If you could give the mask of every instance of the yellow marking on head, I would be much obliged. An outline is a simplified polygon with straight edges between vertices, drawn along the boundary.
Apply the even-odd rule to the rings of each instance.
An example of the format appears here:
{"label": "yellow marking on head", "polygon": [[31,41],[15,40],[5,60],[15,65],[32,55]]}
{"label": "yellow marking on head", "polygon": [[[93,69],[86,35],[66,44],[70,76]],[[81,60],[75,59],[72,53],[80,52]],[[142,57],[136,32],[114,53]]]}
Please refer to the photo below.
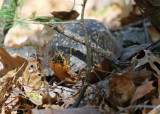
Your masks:
{"label": "yellow marking on head", "polygon": [[72,61],[72,58],[70,56],[70,61]]}
{"label": "yellow marking on head", "polygon": [[75,53],[77,50],[77,48],[74,48]]}
{"label": "yellow marking on head", "polygon": [[72,48],[70,48],[70,55],[72,55]]}
{"label": "yellow marking on head", "polygon": [[62,42],[64,39],[61,39]]}
{"label": "yellow marking on head", "polygon": [[58,43],[56,43],[56,46],[58,46]]}
{"label": "yellow marking on head", "polygon": [[74,26],[76,24],[71,24]]}
{"label": "yellow marking on head", "polygon": [[77,30],[78,33],[81,33],[79,32],[81,31]]}
{"label": "yellow marking on head", "polygon": [[70,66],[72,66],[72,63],[70,63]]}
{"label": "yellow marking on head", "polygon": [[68,45],[68,42],[65,44]]}
{"label": "yellow marking on head", "polygon": [[60,37],[60,35],[57,36]]}
{"label": "yellow marking on head", "polygon": [[57,34],[54,34],[54,36],[57,36]]}

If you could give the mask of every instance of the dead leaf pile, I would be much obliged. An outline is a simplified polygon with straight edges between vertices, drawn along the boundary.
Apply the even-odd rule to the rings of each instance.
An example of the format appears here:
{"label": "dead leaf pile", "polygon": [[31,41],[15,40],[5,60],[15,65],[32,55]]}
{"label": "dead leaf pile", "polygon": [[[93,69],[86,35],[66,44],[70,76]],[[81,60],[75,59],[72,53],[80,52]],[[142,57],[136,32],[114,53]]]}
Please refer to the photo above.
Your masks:
{"label": "dead leaf pile", "polygon": [[[52,77],[48,85],[45,69],[41,66],[40,60],[34,59],[30,60],[19,56],[13,57],[8,54],[6,50],[0,47],[0,103],[1,113],[22,113],[24,112],[29,114],[46,113],[50,114],[54,113],[85,114],[93,114],[106,113],[104,114],[124,113],[128,114],[135,113],[152,114],[160,112],[160,58],[153,55],[150,50],[143,50],[136,52],[128,58],[123,60],[131,60],[132,65],[125,68],[117,67],[113,69],[110,61],[105,59],[101,64],[95,64],[90,74],[90,83],[80,103],[80,108],[70,109],[76,101],[84,83],[84,80],[86,76],[86,69],[81,69],[80,72],[72,73],[69,68],[68,63],[66,63],[67,68],[59,65],[51,67],[55,74],[59,75],[59,77]],[[94,0],[96,4],[91,4],[89,11],[87,14],[90,18],[92,17],[103,21],[108,28],[120,28],[121,26],[125,26],[134,22],[139,22],[132,25],[135,26],[141,26],[139,29],[143,26],[144,38],[146,38],[148,34],[146,36],[147,28],[150,25],[149,20],[145,19],[140,22],[142,15],[138,7],[131,2],[132,1],[123,0],[121,4],[117,2],[112,2],[112,4],[108,4],[104,3],[104,0]],[[19,25],[15,26],[9,30],[5,38],[4,45],[11,47],[21,47],[32,44],[33,45],[43,52],[48,41],[52,36],[54,31],[50,28],[41,24],[35,24],[27,23],[27,26]],[[62,4],[62,1],[50,0],[26,0],[22,7],[21,20],[35,13],[36,16],[53,16],[56,18],[61,18],[58,20],[70,20],[77,19],[79,14],[74,6],[78,5],[77,2],[66,6],[67,2]],[[123,28],[129,30],[131,34],[133,32],[138,28],[133,28],[130,24],[131,28]],[[61,11],[56,11],[56,9],[64,9]],[[135,32],[132,39],[136,38]],[[28,51],[23,53],[28,56]],[[122,30],[123,34],[127,34],[127,33]],[[68,72],[63,72],[64,68]],[[129,53],[134,50],[134,49],[127,52]],[[138,38],[141,43],[142,39]],[[148,16],[144,13],[144,17]],[[133,40],[135,44],[138,42]],[[72,9],[68,6],[73,6]],[[43,19],[42,22],[46,22]],[[65,9],[68,11],[63,11]],[[120,30],[118,30],[117,35]]]}
{"label": "dead leaf pile", "polygon": [[78,93],[78,89],[74,90],[69,88],[56,85],[52,86],[51,88],[45,80],[45,77],[41,76],[41,66],[37,60],[27,60],[19,56],[14,57],[16,58],[10,56],[4,48],[0,47],[0,73],[1,77],[0,82],[1,86],[0,87],[0,94],[1,98],[0,101],[2,105],[0,105],[1,108],[3,106],[3,110],[5,113],[9,113],[14,110],[14,111],[18,110],[31,109],[35,108],[37,106],[41,107],[52,108],[52,105],[48,105],[48,104],[52,104],[60,108],[66,108],[70,106],[74,102],[76,97],[72,97],[77,93]]}
{"label": "dead leaf pile", "polygon": [[[160,58],[157,57],[152,54],[151,51],[147,50],[141,50],[132,60],[133,64],[128,70],[122,73],[118,73],[112,74],[111,79],[107,81],[108,80],[101,81],[93,87],[94,89],[87,90],[87,97],[88,95],[87,103],[94,106],[99,106],[100,110],[106,113],[125,112],[129,114],[134,112],[139,113],[145,112],[146,113],[154,109],[154,106],[159,106],[160,100],[159,98],[160,94],[160,90],[159,71],[159,62]],[[142,67],[146,67],[142,70],[138,70],[140,71],[134,70],[141,67]],[[146,111],[145,108],[146,106],[151,107],[153,108],[146,108]],[[150,65],[149,69],[147,65],[148,64]],[[157,63],[155,66],[155,62]],[[133,108],[129,107],[133,106]],[[159,109],[155,109],[156,111]]]}

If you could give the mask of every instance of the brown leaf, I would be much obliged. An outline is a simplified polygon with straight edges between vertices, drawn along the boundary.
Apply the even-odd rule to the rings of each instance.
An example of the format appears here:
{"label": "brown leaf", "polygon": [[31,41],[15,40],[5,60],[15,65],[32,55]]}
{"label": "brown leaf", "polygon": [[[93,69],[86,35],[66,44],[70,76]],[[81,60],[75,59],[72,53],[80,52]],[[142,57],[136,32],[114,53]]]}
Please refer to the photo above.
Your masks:
{"label": "brown leaf", "polygon": [[[34,88],[38,88],[43,87],[45,83],[44,82],[43,80],[42,82],[42,78],[43,77],[39,76],[39,65],[38,61],[29,61],[29,63],[24,72],[22,77],[23,81],[24,84]],[[30,67],[32,66],[35,70],[36,71],[30,71]]]}
{"label": "brown leaf", "polygon": [[58,94],[54,93],[51,89],[51,92],[50,90],[48,94],[45,94],[42,92],[41,91],[42,99],[43,104],[48,104],[46,103],[52,104],[56,102],[57,102],[58,98]]}
{"label": "brown leaf", "polygon": [[[130,10],[126,9],[125,5],[123,8],[123,12],[126,12],[126,10],[128,14],[123,16],[122,14],[122,17],[121,22],[122,26],[128,25],[137,21],[141,20],[142,18],[141,19],[141,14],[138,8],[140,8],[136,5],[131,4],[127,6],[129,9]],[[144,17],[147,17],[146,13],[144,12],[143,16],[144,14]]]}
{"label": "brown leaf", "polygon": [[4,48],[0,47],[0,61],[1,65],[0,76],[4,76],[7,72],[15,69],[19,67],[21,67],[25,62],[27,64],[28,63],[27,60],[19,56],[18,56],[14,58],[10,56]]}
{"label": "brown leaf", "polygon": [[156,72],[157,76],[160,76],[160,58],[157,57],[153,55],[151,51],[149,50],[141,50],[134,58],[133,56],[132,62],[135,62],[136,60],[137,64],[136,66],[138,67],[144,65],[144,64],[149,63],[150,67]]}
{"label": "brown leaf", "polygon": [[130,72],[128,75],[128,77],[129,77],[135,82],[139,82],[140,83],[146,80],[147,78],[148,80],[151,79],[151,75],[154,74],[152,72],[145,69],[142,70],[134,72]]}
{"label": "brown leaf", "polygon": [[160,103],[160,98],[158,98],[154,97],[151,101],[151,104],[154,106],[158,106]]}
{"label": "brown leaf", "polygon": [[131,101],[131,103],[132,103],[138,99],[149,93],[154,89],[156,88],[152,85],[154,82],[155,81],[149,81],[148,83],[144,84],[141,86],[137,87],[137,88],[135,92]]}
{"label": "brown leaf", "polygon": [[132,96],[134,92],[136,87],[135,86],[132,80],[128,77],[124,75],[114,75],[110,81],[108,85],[111,91],[115,91],[115,92],[125,95],[129,98],[132,98]]}
{"label": "brown leaf", "polygon": [[62,11],[57,12],[55,11],[51,12],[51,13],[54,17],[59,18],[65,21],[73,20],[78,19],[76,18],[80,15],[79,14],[76,10],[71,10],[70,12]]}
{"label": "brown leaf", "polygon": [[110,92],[115,91],[113,92],[119,93],[128,97],[128,98],[132,98],[132,97],[134,93],[136,88],[133,82],[130,77],[128,77],[129,74],[133,68],[134,68],[135,64],[133,64],[128,71],[125,72],[121,74],[120,75],[116,74],[113,75],[111,80],[110,81],[108,85],[109,89]]}
{"label": "brown leaf", "polygon": [[15,58],[11,57],[1,46],[0,48],[0,61],[1,65],[0,76],[1,76],[0,83],[0,102],[2,102],[5,94],[9,89],[12,85],[12,84],[16,82],[19,77],[22,76],[23,73],[28,63],[28,61],[27,60],[23,58],[18,56]]}
{"label": "brown leaf", "polygon": [[[32,16],[32,14],[37,14],[34,16],[50,16],[52,15],[48,13],[52,11],[53,10],[58,10],[56,11],[63,10],[67,11],[71,9],[72,4],[68,4],[68,1],[62,0],[64,1],[50,0],[26,0],[25,2],[24,0],[23,7],[22,5],[21,10],[18,10],[17,13],[20,14],[20,19],[25,19]],[[41,44],[46,43],[42,41],[45,40],[40,38],[44,38],[51,38],[49,34],[49,37],[45,34],[43,34],[42,30],[44,26],[41,24],[28,24],[24,26],[23,26],[20,24],[17,25],[10,29],[5,37],[4,45],[10,47],[19,47],[23,46],[26,40],[32,35],[33,35],[39,38],[40,40],[40,44],[43,45]],[[30,42],[34,44],[36,42]],[[45,36],[45,37],[42,36],[46,35]],[[36,44],[38,44],[37,41]],[[0,0],[1,1],[3,0]]]}
{"label": "brown leaf", "polygon": [[94,68],[90,73],[90,83],[92,84],[99,81],[103,79],[107,76],[107,72],[111,71],[110,70],[110,63],[106,58],[100,65],[96,65],[95,63]]}
{"label": "brown leaf", "polygon": [[[11,93],[7,99],[4,104],[5,107],[13,109],[18,109],[24,107],[22,108],[31,109],[33,108],[33,103],[30,102],[26,97],[25,95],[25,97],[20,94],[22,94],[24,93],[17,88],[15,88],[15,90],[11,92],[9,93]],[[14,91],[17,89],[19,91]]]}

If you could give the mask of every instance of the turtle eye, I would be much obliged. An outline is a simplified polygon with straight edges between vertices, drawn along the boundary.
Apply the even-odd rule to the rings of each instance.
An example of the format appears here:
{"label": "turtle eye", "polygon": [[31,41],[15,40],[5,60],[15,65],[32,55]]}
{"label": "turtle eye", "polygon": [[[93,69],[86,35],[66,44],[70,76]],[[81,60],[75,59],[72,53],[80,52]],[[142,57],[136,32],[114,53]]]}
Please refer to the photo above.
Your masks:
{"label": "turtle eye", "polygon": [[51,56],[52,58],[54,54],[52,52]]}

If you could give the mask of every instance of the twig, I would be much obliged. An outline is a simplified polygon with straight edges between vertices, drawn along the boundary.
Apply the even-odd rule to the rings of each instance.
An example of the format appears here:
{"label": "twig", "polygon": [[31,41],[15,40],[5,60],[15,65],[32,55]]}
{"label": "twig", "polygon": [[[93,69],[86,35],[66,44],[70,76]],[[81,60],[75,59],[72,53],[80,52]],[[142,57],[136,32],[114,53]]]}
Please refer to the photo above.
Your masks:
{"label": "twig", "polygon": [[[63,80],[56,85],[51,88],[54,89],[61,84],[67,81],[66,78],[65,80]],[[67,79],[71,79],[75,77],[78,77],[84,73],[80,74],[82,73],[75,75],[68,78]]]}
{"label": "twig", "polygon": [[87,33],[87,31],[84,25],[84,18],[83,20],[84,16],[84,13],[85,7],[87,0],[83,0],[82,10],[81,19],[81,23],[80,24],[84,33],[85,39],[85,43],[87,50],[87,57],[86,58],[87,62],[87,66],[88,70],[87,68],[87,74],[85,79],[84,84],[79,94],[79,95],[76,100],[72,107],[78,107],[78,105],[79,105],[81,101],[84,96],[84,94],[89,84],[89,79],[91,68],[91,56],[90,52],[89,39]]}
{"label": "twig", "polygon": [[[28,21],[23,21],[24,22],[30,24],[40,24],[47,25],[60,24],[79,24],[79,22],[66,22],[68,21],[60,22],[53,21],[47,22],[37,22],[30,20],[26,20]],[[17,22],[15,21],[21,21],[20,19],[16,20],[13,21]],[[9,21],[8,20],[8,22],[9,22]]]}
{"label": "twig", "polygon": [[88,68],[87,72],[86,81],[85,79],[86,83],[90,84],[89,83],[89,77],[91,69],[91,50],[89,44],[89,40],[88,36],[87,31],[84,25],[84,18],[83,20],[84,15],[84,11],[87,0],[82,1],[84,2],[83,5],[81,17],[81,23],[80,24],[83,30],[85,38],[85,43],[87,50],[87,59],[86,57],[87,63],[87,68]]}
{"label": "twig", "polygon": [[156,114],[157,113],[158,114],[160,111],[160,105],[157,106],[149,112],[147,113],[150,114]]}
{"label": "twig", "polygon": [[75,0],[74,0],[73,5],[71,11],[74,9],[75,5]]}
{"label": "twig", "polygon": [[124,108],[117,112],[115,113],[118,114],[119,114],[124,111],[129,109],[138,108],[154,108],[156,106],[148,105],[136,105],[134,106],[129,106]]}

